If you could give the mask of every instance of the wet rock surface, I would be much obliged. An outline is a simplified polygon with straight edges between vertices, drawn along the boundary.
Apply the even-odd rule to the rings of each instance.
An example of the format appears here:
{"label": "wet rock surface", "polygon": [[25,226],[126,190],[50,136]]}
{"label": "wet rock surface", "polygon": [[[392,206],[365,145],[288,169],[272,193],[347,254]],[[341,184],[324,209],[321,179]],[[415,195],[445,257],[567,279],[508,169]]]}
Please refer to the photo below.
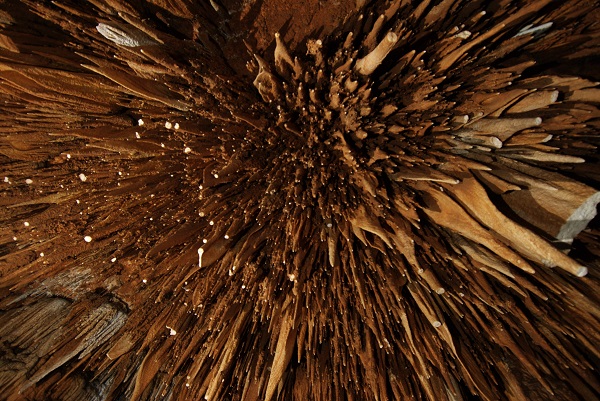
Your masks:
{"label": "wet rock surface", "polygon": [[599,398],[598,361],[598,205],[599,44],[598,11],[587,1],[453,1],[297,2],[289,5],[278,1],[125,1],[111,0],[38,2],[9,0],[0,3],[0,392],[9,400],[184,400],[193,399],[246,400],[437,400],[591,400]]}

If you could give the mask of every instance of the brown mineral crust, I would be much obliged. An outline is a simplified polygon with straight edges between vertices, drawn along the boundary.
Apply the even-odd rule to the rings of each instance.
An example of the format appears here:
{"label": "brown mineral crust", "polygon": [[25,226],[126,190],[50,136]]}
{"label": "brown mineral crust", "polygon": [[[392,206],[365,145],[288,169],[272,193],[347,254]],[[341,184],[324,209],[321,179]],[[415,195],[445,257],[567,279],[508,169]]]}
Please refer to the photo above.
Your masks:
{"label": "brown mineral crust", "polygon": [[588,225],[598,202],[598,129],[600,118],[597,61],[600,48],[597,10],[587,2],[513,1],[372,1],[130,1],[111,0],[38,2],[9,0],[0,3],[0,338],[0,393],[8,400],[156,400],[160,399],[281,400],[419,399],[428,400],[595,400],[600,393],[598,340],[600,250],[597,218]]}
{"label": "brown mineral crust", "polygon": [[248,2],[240,11],[240,20],[247,21],[251,24],[252,40],[256,40],[255,49],[263,51],[273,43],[273,35],[277,32],[281,32],[292,49],[303,45],[307,37],[324,37],[334,33],[347,18],[358,9],[355,0],[338,0],[334,1],[306,0],[292,4],[276,1]]}

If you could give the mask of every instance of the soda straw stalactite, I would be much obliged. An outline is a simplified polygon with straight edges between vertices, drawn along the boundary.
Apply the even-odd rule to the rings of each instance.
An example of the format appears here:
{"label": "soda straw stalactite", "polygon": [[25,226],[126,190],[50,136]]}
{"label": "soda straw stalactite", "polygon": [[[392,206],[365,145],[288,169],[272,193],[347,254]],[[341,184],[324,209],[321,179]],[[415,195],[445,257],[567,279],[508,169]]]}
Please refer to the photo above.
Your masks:
{"label": "soda straw stalactite", "polygon": [[[242,29],[242,23],[277,2],[195,1],[8,1],[0,3],[0,389],[6,400],[449,400],[599,400],[599,235],[595,209],[600,201],[598,165],[600,14],[591,1],[393,1],[349,2],[347,16],[329,35],[308,29],[300,43],[290,40],[287,23],[272,31]],[[303,2],[288,5],[306,13]]]}

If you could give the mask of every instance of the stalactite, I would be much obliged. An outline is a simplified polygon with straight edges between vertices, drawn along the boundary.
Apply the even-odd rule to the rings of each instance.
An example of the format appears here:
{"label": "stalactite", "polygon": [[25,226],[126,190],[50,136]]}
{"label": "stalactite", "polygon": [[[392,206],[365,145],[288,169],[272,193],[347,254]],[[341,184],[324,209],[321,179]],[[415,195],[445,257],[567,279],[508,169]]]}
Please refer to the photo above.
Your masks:
{"label": "stalactite", "polygon": [[[600,200],[597,150],[600,94],[596,62],[600,49],[599,11],[588,1],[464,1],[460,0],[341,2],[347,7],[331,28],[335,4],[308,1],[286,4],[297,14],[285,24],[277,18],[284,5],[274,0],[259,2],[224,1],[16,0],[0,3],[0,390],[6,400],[291,400],[507,400],[591,400],[600,398],[598,341],[600,248],[596,210]],[[309,15],[322,26],[304,27]]]}

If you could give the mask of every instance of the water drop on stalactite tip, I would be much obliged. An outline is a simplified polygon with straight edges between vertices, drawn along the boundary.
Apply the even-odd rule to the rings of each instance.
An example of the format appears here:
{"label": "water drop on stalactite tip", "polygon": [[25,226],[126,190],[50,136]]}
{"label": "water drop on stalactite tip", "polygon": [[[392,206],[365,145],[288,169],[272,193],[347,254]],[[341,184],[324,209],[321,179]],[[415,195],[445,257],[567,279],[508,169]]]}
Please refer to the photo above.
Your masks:
{"label": "water drop on stalactite tip", "polygon": [[0,3],[0,196],[0,398],[8,400],[200,400],[429,400],[600,400],[599,306],[600,238],[597,209],[600,198],[599,138],[600,118],[600,10],[589,0],[554,1],[546,0],[319,1],[163,0],[131,2],[108,0],[12,1]]}

